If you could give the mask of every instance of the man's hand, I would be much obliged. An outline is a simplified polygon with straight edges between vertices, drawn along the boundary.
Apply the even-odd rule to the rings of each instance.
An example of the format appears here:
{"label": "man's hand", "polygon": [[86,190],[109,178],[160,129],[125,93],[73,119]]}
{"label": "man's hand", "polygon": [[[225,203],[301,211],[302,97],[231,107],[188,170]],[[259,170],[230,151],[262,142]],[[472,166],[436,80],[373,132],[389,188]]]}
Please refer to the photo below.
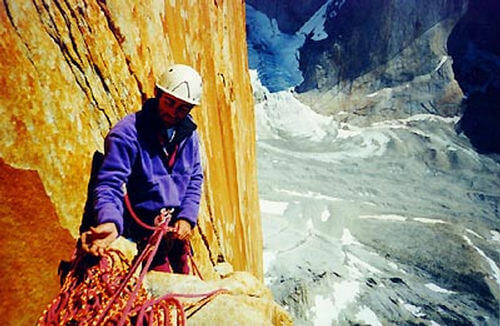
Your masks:
{"label": "man's hand", "polygon": [[91,254],[95,256],[101,256],[104,254],[104,250],[118,237],[118,232],[115,224],[111,222],[101,224],[96,227],[91,227],[89,231],[82,233],[81,238],[81,243],[82,249],[86,252]]}
{"label": "man's hand", "polygon": [[181,219],[177,221],[176,221],[174,225],[175,230],[174,233],[174,237],[178,238],[179,240],[183,240],[188,239],[191,233],[191,226],[189,222],[185,220]]}

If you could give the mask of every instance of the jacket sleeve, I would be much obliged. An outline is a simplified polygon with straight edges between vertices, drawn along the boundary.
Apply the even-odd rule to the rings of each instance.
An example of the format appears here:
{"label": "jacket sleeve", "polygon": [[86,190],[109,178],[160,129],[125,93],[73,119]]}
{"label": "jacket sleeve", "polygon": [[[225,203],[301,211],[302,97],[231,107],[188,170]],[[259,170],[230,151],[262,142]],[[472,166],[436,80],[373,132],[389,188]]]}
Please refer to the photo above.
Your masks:
{"label": "jacket sleeve", "polygon": [[199,140],[197,132],[193,132],[193,168],[188,186],[187,187],[185,194],[181,202],[180,210],[178,216],[179,219],[184,219],[189,222],[193,228],[197,222],[203,182],[203,170],[202,168],[199,150]]}
{"label": "jacket sleeve", "polygon": [[131,173],[133,163],[135,159],[137,151],[132,137],[128,137],[123,133],[115,132],[112,130],[105,139],[105,157],[97,176],[97,182],[94,191],[94,208],[97,214],[97,220],[98,224],[109,222],[114,222],[120,235],[123,233],[123,196],[124,198],[123,186],[127,181]]}

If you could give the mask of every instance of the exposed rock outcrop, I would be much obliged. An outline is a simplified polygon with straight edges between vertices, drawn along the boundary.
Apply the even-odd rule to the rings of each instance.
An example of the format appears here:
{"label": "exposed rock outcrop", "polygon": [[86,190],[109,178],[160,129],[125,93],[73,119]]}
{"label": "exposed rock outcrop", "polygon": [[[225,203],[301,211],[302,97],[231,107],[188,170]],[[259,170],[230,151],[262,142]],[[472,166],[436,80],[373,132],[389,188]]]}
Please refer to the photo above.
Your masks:
{"label": "exposed rock outcrop", "polygon": [[[301,48],[301,58],[305,81],[298,90],[305,91],[314,88],[324,89],[333,87],[341,81],[348,80],[353,80],[388,62],[394,58],[437,24],[441,24],[444,32],[450,29],[465,10],[466,1],[428,1],[424,4],[420,1],[415,0],[402,2],[389,0],[379,0],[367,2],[347,1],[336,16],[332,11],[335,7],[331,5],[327,7],[327,17],[324,28],[329,37],[321,41],[314,42],[310,40]],[[419,53],[411,58],[416,63],[404,62],[409,65],[398,69],[397,73],[388,72],[380,81],[380,87],[391,87],[411,80],[416,76],[427,73],[436,67],[439,62],[440,58],[433,58],[434,51],[439,47],[445,48],[445,44],[440,43],[441,40],[428,37],[428,44],[420,44]],[[322,66],[325,71],[330,73],[324,76],[317,70],[317,65]],[[442,24],[448,20],[449,24]],[[436,49],[431,46],[435,45]]]}
{"label": "exposed rock outcrop", "polygon": [[[57,265],[63,254],[69,255],[74,247],[74,241],[69,232],[61,227],[53,204],[47,195],[39,176],[36,171],[17,169],[9,166],[0,159],[0,195],[2,202],[0,206],[0,236],[1,242],[0,259],[1,263],[0,284],[0,297],[2,301],[0,308],[0,323],[4,325],[33,325],[44,306],[54,298],[58,291]],[[57,243],[57,250],[53,249]]]}
{"label": "exposed rock outcrop", "polygon": [[453,57],[453,66],[455,77],[466,96],[464,103],[464,113],[460,123],[461,128],[478,151],[484,153],[500,153],[500,111],[498,106],[500,102],[500,48],[498,44],[498,37],[500,30],[498,23],[500,19],[500,4],[493,0],[486,0],[482,1],[471,1],[467,12],[455,27],[448,41],[449,54]]}
{"label": "exposed rock outcrop", "polygon": [[[218,278],[213,266],[220,262],[229,262],[237,270],[247,271],[262,279],[262,239],[256,185],[253,103],[247,68],[247,53],[244,30],[245,26],[244,6],[241,2],[223,1],[146,1],[134,2],[112,1],[64,1],[36,0],[31,2],[4,0],[0,6],[0,82],[3,92],[0,102],[1,145],[0,156],[9,167],[32,170],[29,178],[42,180],[30,197],[23,197],[13,188],[6,188],[2,195],[2,225],[15,224],[25,204],[38,202],[42,198],[55,208],[55,214],[42,210],[30,216],[27,232],[31,236],[20,246],[20,239],[2,240],[1,257],[29,257],[34,246],[50,234],[51,250],[44,273],[55,275],[59,258],[68,258],[71,245],[58,245],[70,241],[64,227],[76,238],[84,202],[93,151],[102,150],[103,138],[111,126],[126,114],[139,110],[144,99],[153,95],[154,77],[172,62],[190,64],[200,71],[206,85],[202,105],[193,112],[198,123],[202,142],[205,183],[199,224],[193,242],[202,273],[210,278]],[[34,270],[24,268],[15,261],[8,260],[3,263],[2,272],[14,285],[24,278],[30,279],[29,288],[17,288],[9,293],[19,306],[31,305],[40,307],[38,313],[17,309],[1,316],[1,324],[32,324],[47,302],[43,292],[48,296],[57,290],[58,282],[44,279]],[[3,173],[3,184],[17,184],[16,173]],[[29,291],[31,295],[20,298],[14,291]],[[20,268],[20,272],[6,274],[11,268]],[[49,248],[39,247],[40,255]]]}
{"label": "exposed rock outcrop", "polygon": [[[318,41],[308,38],[300,51],[300,66],[305,81],[297,88],[298,92],[305,93],[299,98],[318,111],[328,113],[336,113],[343,110],[354,113],[349,119],[356,120],[360,123],[368,120],[383,119],[388,116],[401,117],[419,113],[433,113],[446,116],[457,115],[462,97],[462,93],[454,78],[452,67],[452,61],[447,52],[446,45],[449,34],[456,23],[466,9],[467,1],[428,1],[424,4],[420,1],[408,1],[404,2],[382,0],[366,2],[346,1],[337,14],[334,4],[327,6],[327,17],[324,28],[329,37]],[[359,115],[366,119],[356,119]]]}
{"label": "exposed rock outcrop", "polygon": [[262,285],[260,281],[247,272],[238,272],[230,273],[220,280],[204,281],[192,276],[176,275],[169,275],[162,273],[153,272],[148,275],[148,290],[158,296],[173,292],[189,294],[204,293],[224,288],[228,292],[217,295],[202,309],[195,313],[189,318],[189,323],[193,325],[291,325],[292,321],[287,312],[273,301],[270,290]]}
{"label": "exposed rock outcrop", "polygon": [[[487,156],[478,154],[456,129],[463,98],[459,72],[477,89],[494,84],[496,67],[490,70],[481,64],[496,57],[474,52],[481,56],[469,56],[471,70],[453,72],[454,52],[446,50],[454,27],[472,35],[486,28],[485,39],[495,39],[495,29],[483,26],[499,12],[491,9],[484,12],[485,20],[464,14],[464,28],[460,22],[468,1],[386,1],[324,0],[325,5],[294,35],[282,33],[275,22],[262,17],[266,9],[248,6],[247,11],[257,26],[248,25],[251,66],[260,75],[254,86],[258,126],[259,180],[264,225],[266,278],[277,300],[286,307],[299,325],[343,325],[498,325],[499,273],[496,262],[498,242],[499,164]],[[289,89],[298,78],[282,78],[282,71],[305,77],[299,95]],[[498,48],[498,42],[484,40],[476,48]],[[300,48],[301,71],[295,69],[296,50]],[[297,98],[328,116],[314,114]],[[485,9],[485,2],[477,1],[473,7]],[[493,113],[495,107],[483,105],[481,109]],[[303,46],[304,30],[310,31]],[[478,73],[480,82],[467,71]],[[496,126],[484,120],[482,126]]]}

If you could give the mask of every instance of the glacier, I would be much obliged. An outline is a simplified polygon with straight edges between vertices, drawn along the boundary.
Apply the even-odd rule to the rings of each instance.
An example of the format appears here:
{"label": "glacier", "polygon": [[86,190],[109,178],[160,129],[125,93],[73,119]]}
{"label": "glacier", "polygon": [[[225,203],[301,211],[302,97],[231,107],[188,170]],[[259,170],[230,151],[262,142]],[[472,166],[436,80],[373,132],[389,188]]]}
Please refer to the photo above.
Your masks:
{"label": "glacier", "polygon": [[272,93],[262,85],[255,70],[251,72],[256,114],[259,188],[264,235],[265,280],[278,301],[290,311],[298,325],[346,325],[358,323],[371,325],[404,324],[444,325],[455,324],[494,325],[498,323],[497,300],[499,294],[498,271],[499,244],[498,229],[500,194],[500,166],[496,158],[475,153],[466,137],[454,131],[459,117],[442,117],[430,114],[420,114],[404,118],[376,122],[364,127],[344,123],[336,117],[320,115],[298,101],[290,89]]}
{"label": "glacier", "polygon": [[[295,87],[304,80],[299,64],[299,52],[305,41],[326,42],[325,20],[334,19],[347,0],[327,0],[294,35],[282,33],[276,21],[247,4],[249,64],[255,102],[259,193],[264,236],[264,266],[265,280],[275,298],[293,315],[296,325],[499,325],[500,278],[498,265],[500,260],[500,156],[478,154],[459,127],[460,115],[452,110],[443,115],[400,107],[405,101],[383,102],[392,110],[373,118],[369,109],[357,115],[351,107],[336,108],[329,114],[312,109],[298,99],[308,99],[295,92]],[[412,94],[413,83],[389,84],[357,95],[363,97],[358,103],[380,102],[394,92],[416,101],[420,93]],[[433,73],[425,82],[430,83],[454,60],[444,52],[430,69]],[[426,95],[433,96],[431,87]],[[423,90],[430,86],[422,82]]]}

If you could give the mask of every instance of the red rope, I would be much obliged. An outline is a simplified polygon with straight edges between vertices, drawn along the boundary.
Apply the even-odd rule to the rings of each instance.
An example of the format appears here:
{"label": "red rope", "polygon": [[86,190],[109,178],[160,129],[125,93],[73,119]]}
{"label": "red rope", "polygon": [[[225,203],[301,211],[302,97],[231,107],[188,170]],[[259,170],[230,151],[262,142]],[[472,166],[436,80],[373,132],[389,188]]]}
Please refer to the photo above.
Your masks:
{"label": "red rope", "polygon": [[135,221],[137,223],[144,228],[150,230],[157,230],[157,227],[153,226],[151,226],[145,223],[137,216],[132,207],[128,194],[125,194],[124,196],[124,200],[127,208],[130,214]]}
{"label": "red rope", "polygon": [[125,194],[124,199],[126,205],[132,217],[138,224],[147,229],[155,231],[148,240],[148,243],[139,256],[118,289],[114,294],[97,320],[97,324],[101,323],[116,300],[121,294],[140,264],[146,259],[146,263],[141,272],[140,276],[132,293],[128,300],[121,318],[118,324],[120,326],[124,325],[139,290],[146,273],[158,249],[161,240],[168,231],[173,231],[174,229],[168,226],[170,219],[170,212],[162,211],[158,220],[158,224],[154,226],[151,226],[143,222],[136,214],[132,208],[128,194]]}
{"label": "red rope", "polygon": [[[148,243],[133,267],[129,272],[129,276],[123,283],[127,281],[135,271],[139,263],[146,259],[146,252],[150,251],[147,255],[147,261],[142,270],[134,290],[128,301],[118,326],[123,326],[131,309],[139,288],[139,286],[142,282],[157,251],[160,242],[166,232],[174,229],[167,226],[170,220],[170,216],[165,216],[171,212],[162,211],[160,217],[160,224],[155,226],[148,225],[139,218],[132,207],[128,194],[124,194],[124,200],[127,208],[134,221],[144,228],[155,231],[152,236],[148,239]],[[177,309],[177,318],[180,325],[185,325],[186,318],[183,307],[176,297],[195,298],[203,297],[207,298],[223,292],[228,292],[224,289],[220,289],[211,292],[199,294],[169,294],[152,301],[151,300],[142,305],[139,315],[138,323],[143,324],[142,320],[146,310],[156,304],[161,303],[165,311],[165,317],[168,323],[169,316],[169,312],[168,308],[163,301],[167,300],[174,304]],[[186,241],[186,249],[195,273],[203,280],[203,278],[192,256],[190,245]],[[108,304],[106,309],[102,315],[103,317],[112,305],[114,300],[111,300]],[[114,299],[118,296],[123,289],[123,285],[115,294]],[[154,245],[150,244],[156,238]],[[153,320],[148,321],[151,325]],[[102,321],[102,317],[98,320]]]}
{"label": "red rope", "polygon": [[135,262],[126,277],[120,285],[119,287],[111,298],[106,306],[103,310],[98,319],[96,324],[100,324],[100,323],[105,317],[112,306],[130,280],[138,267],[150,249],[149,242],[146,247],[142,252],[139,257]]}
{"label": "red rope", "polygon": [[193,268],[195,274],[202,280],[204,280],[201,273],[198,268],[192,255],[190,248],[189,247],[187,251],[191,262],[191,264]]}
{"label": "red rope", "polygon": [[225,293],[229,292],[225,289],[217,289],[212,291],[204,293],[198,293],[194,294],[194,293],[189,294],[177,293],[170,293],[164,296],[157,299],[158,300],[160,300],[165,297],[176,297],[191,298],[208,297],[217,294]]}
{"label": "red rope", "polygon": [[[131,204],[130,199],[127,193],[125,193],[124,197],[124,201],[127,208],[131,216],[135,221],[138,224],[144,228],[151,230],[157,230],[158,228],[154,226],[151,226],[143,222],[137,215],[133,209]],[[190,243],[187,241],[185,241],[186,249],[185,249],[190,259],[192,267],[193,265],[194,274],[200,278],[201,280],[205,280],[204,279],[197,265],[196,264],[191,251]]]}
{"label": "red rope", "polygon": [[[134,301],[145,276],[157,251],[160,242],[163,236],[166,231],[166,228],[159,228],[161,229],[151,236],[149,241],[156,240],[147,258],[146,264],[144,265],[134,290],[129,299],[123,312],[122,317],[117,326],[123,326],[125,323]],[[154,240],[155,236],[158,238]],[[168,219],[166,222],[168,223]]]}
{"label": "red rope", "polygon": [[[205,293],[193,294],[170,293],[156,299],[147,299],[145,292],[141,292],[140,302],[135,303],[140,290],[145,291],[141,286],[145,276],[159,247],[160,242],[166,233],[175,229],[168,226],[172,212],[163,210],[155,220],[155,226],[151,226],[141,221],[132,208],[129,198],[125,194],[125,203],[132,217],[141,226],[154,232],[149,238],[145,247],[131,266],[121,252],[112,249],[107,251],[106,257],[101,257],[97,266],[87,269],[88,262],[84,261],[82,255],[74,254],[72,262],[70,272],[67,276],[59,295],[48,308],[39,320],[39,325],[57,325],[75,321],[80,325],[99,325],[110,322],[116,324],[115,318],[119,318],[118,326],[130,323],[130,316],[137,316],[136,325],[142,326],[145,320],[150,325],[171,325],[176,322],[180,325],[185,325],[187,317],[183,306],[178,298],[203,298],[196,303],[190,305],[187,309],[198,306],[195,312],[211,300],[218,294],[228,292],[224,288]],[[195,273],[202,279],[201,274],[193,259],[189,243],[186,241],[186,249]],[[140,275],[131,289],[126,289],[139,266],[145,262]],[[86,284],[79,285],[81,280],[77,271],[82,265],[85,269]],[[123,297],[124,293],[130,293],[124,307],[116,307],[118,299]],[[176,318],[171,321],[170,310],[172,306],[175,313]],[[103,309],[102,305],[106,297],[110,297]],[[96,291],[96,285],[101,287],[102,291]],[[121,263],[120,272],[116,269]],[[90,298],[95,298],[92,304]],[[160,320],[163,313],[163,322]],[[97,315],[93,318],[95,311]],[[194,312],[190,312],[191,317]]]}

